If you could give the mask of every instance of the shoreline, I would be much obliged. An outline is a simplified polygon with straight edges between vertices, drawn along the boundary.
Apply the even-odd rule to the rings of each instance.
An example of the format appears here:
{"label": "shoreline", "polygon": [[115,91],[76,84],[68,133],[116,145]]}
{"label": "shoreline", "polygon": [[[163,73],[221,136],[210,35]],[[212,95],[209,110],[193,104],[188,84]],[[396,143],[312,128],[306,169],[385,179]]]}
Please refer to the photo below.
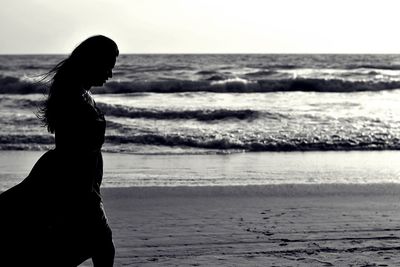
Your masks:
{"label": "shoreline", "polygon": [[[334,152],[263,152],[220,155],[145,155],[110,153],[103,153],[104,163],[104,177],[102,187],[107,188],[132,187],[166,187],[187,186],[191,187],[216,186],[248,186],[265,185],[316,184],[400,184],[400,165],[395,163],[400,161],[400,151],[357,151],[350,152],[336,151]],[[35,163],[46,151],[0,151],[0,191],[3,191],[20,182],[27,176]]]}

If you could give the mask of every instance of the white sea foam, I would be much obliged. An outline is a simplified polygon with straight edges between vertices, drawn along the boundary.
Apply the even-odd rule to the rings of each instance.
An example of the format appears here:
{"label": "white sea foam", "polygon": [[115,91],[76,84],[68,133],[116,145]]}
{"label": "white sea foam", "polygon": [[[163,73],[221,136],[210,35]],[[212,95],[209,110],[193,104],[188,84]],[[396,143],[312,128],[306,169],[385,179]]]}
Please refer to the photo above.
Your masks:
{"label": "white sea foam", "polygon": [[[300,92],[261,94],[223,94],[199,92],[195,93],[159,94],[94,95],[98,105],[105,112],[108,123],[104,151],[115,152],[144,153],[148,146],[158,146],[159,153],[167,153],[175,148],[192,153],[222,153],[240,151],[272,151],[361,150],[400,150],[400,109],[398,104],[400,100],[400,91],[387,91],[376,93],[332,94]],[[0,110],[3,115],[0,119],[0,149],[46,149],[53,143],[53,137],[47,133],[35,115],[43,99],[42,95],[0,95]]]}

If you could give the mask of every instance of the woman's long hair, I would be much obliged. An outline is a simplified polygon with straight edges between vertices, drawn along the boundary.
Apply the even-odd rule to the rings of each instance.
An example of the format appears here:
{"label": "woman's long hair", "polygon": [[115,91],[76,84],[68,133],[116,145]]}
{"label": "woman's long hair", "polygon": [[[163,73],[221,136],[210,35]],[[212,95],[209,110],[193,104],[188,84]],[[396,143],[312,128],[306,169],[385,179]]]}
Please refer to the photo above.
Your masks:
{"label": "woman's long hair", "polygon": [[101,64],[105,59],[117,57],[119,53],[118,48],[115,42],[109,38],[101,35],[97,35],[88,38],[75,48],[69,57],[59,63],[45,75],[45,79],[51,77],[48,83],[48,96],[40,110],[38,116],[47,128],[49,132],[54,133],[55,129],[56,118],[61,112],[68,113],[68,110],[73,108],[73,100],[82,95],[85,91],[85,87],[89,74],[95,70],[97,65]]}

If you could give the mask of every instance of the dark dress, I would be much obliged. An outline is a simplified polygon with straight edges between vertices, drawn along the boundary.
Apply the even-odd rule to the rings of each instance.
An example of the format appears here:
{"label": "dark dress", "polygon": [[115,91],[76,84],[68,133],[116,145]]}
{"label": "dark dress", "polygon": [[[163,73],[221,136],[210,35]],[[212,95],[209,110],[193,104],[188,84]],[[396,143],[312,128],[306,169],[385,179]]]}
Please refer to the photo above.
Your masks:
{"label": "dark dress", "polygon": [[113,254],[113,248],[111,232],[103,208],[100,190],[103,172],[103,163],[101,149],[104,139],[106,123],[103,115],[95,105],[89,103],[82,95],[68,100],[69,108],[59,107],[56,115],[55,136],[56,148],[47,152],[36,163],[28,176],[21,183],[6,191],[0,195],[0,266],[76,266],[90,257],[96,258],[107,257],[107,253]]}

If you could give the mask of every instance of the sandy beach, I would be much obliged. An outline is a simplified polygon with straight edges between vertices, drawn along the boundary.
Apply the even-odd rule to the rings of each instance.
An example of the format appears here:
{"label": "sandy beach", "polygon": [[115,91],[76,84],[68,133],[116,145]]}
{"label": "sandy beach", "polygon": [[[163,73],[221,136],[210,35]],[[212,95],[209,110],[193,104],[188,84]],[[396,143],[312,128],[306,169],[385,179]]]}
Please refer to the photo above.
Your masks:
{"label": "sandy beach", "polygon": [[[393,185],[367,186],[322,185],[316,190],[307,186],[220,187],[176,188],[141,188],[107,189],[103,191],[109,220],[114,233],[115,244],[117,248],[116,266],[398,266],[400,262],[399,250],[400,246],[399,234],[400,212],[399,185]],[[84,266],[91,266],[90,262],[86,262]]]}
{"label": "sandy beach", "polygon": [[[341,152],[337,153],[273,153],[226,155],[187,155],[173,156],[105,154],[105,186],[102,190],[107,214],[113,231],[116,250],[115,266],[362,266],[400,266],[400,260],[400,185],[397,181],[399,172],[396,163],[400,153],[393,152]],[[186,177],[186,182],[213,175],[216,181],[227,178],[254,176],[277,181],[286,177],[290,181],[307,177],[309,183],[286,183],[283,179],[281,184],[222,186],[128,186],[132,183],[162,179],[161,183],[181,181]],[[0,154],[2,191],[24,178],[43,152],[5,151]],[[349,183],[317,183],[313,179],[320,178],[329,181],[330,177]],[[127,187],[115,187],[114,179]],[[88,260],[81,266],[93,266]],[[376,183],[366,183],[369,179]]]}

